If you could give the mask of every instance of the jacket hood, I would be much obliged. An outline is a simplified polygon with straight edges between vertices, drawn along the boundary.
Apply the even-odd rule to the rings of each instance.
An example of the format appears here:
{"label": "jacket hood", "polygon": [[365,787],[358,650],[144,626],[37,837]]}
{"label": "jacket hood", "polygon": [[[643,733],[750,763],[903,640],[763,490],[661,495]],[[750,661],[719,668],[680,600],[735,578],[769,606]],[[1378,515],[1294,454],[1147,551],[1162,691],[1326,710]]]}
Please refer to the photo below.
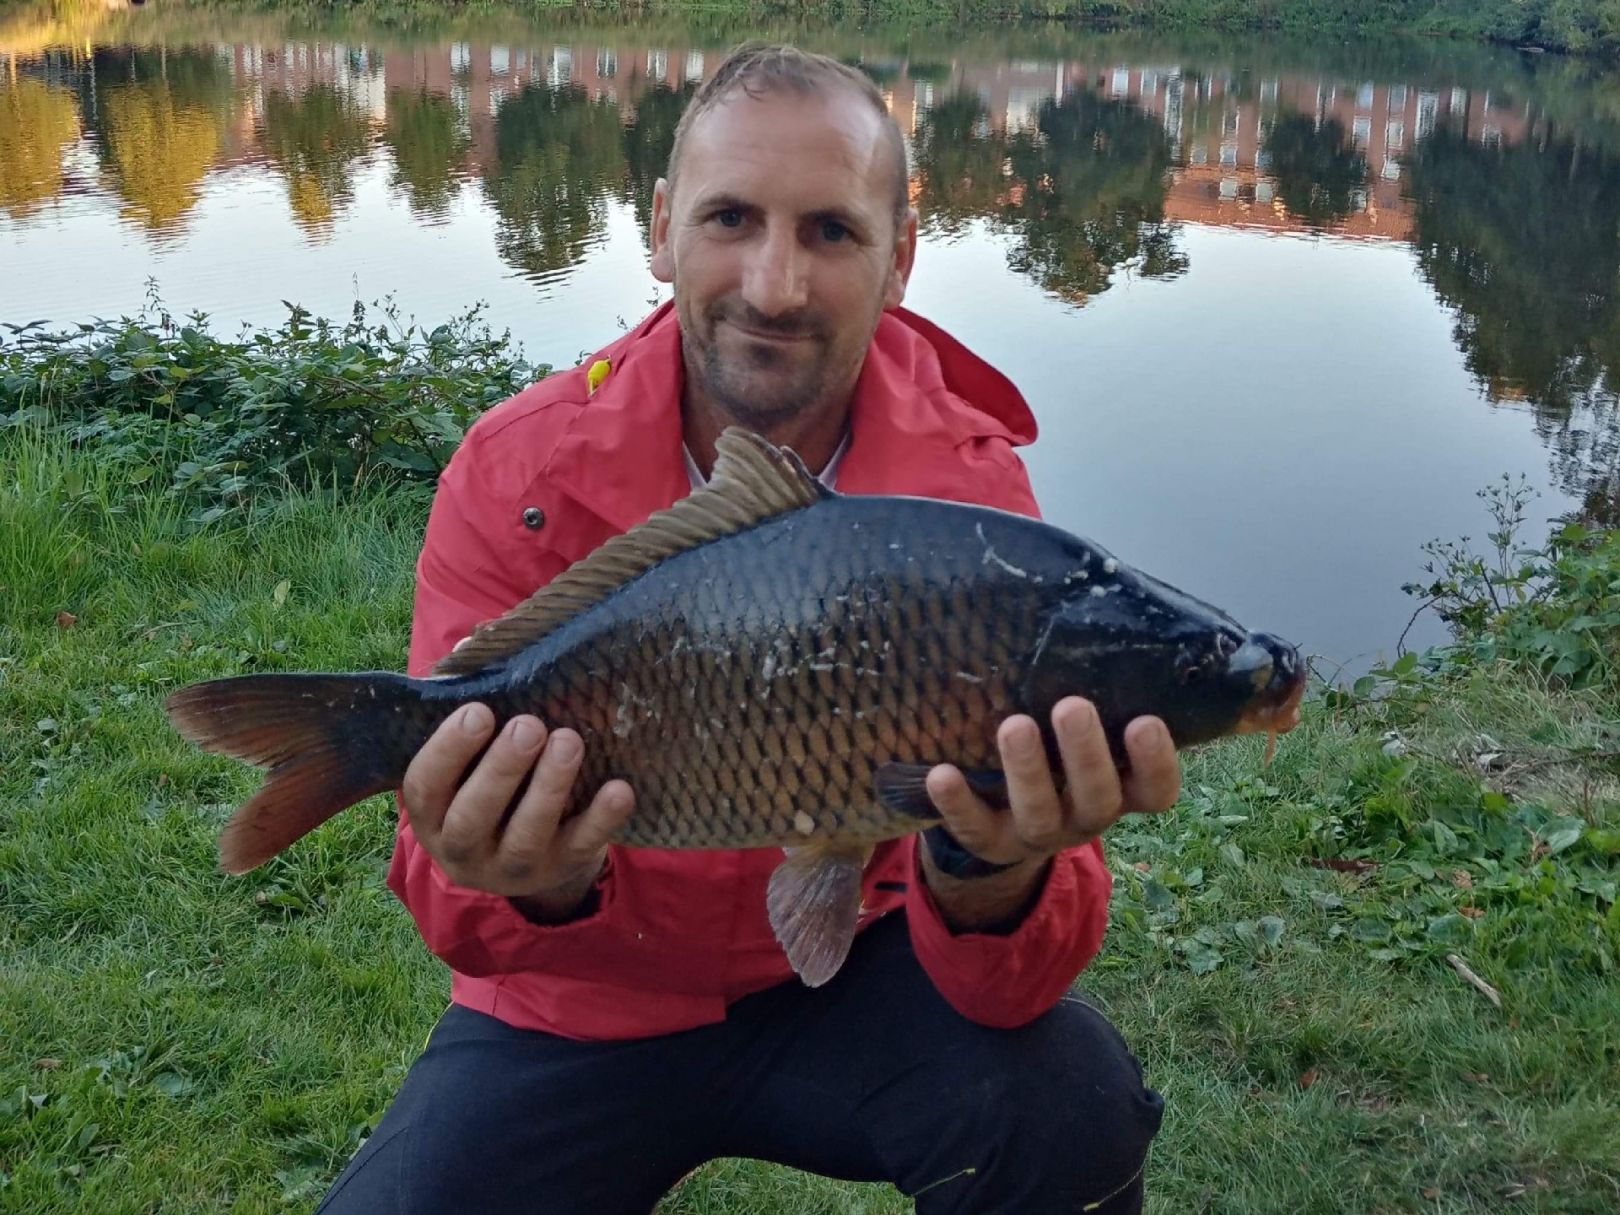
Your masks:
{"label": "jacket hood", "polygon": [[942,387],[975,412],[982,413],[995,421],[1002,436],[1015,446],[1030,445],[1038,436],[1038,424],[1024,397],[1011,380],[936,324],[904,308],[886,310],[875,341],[882,342],[896,326],[906,331],[910,342],[920,341],[938,363]]}

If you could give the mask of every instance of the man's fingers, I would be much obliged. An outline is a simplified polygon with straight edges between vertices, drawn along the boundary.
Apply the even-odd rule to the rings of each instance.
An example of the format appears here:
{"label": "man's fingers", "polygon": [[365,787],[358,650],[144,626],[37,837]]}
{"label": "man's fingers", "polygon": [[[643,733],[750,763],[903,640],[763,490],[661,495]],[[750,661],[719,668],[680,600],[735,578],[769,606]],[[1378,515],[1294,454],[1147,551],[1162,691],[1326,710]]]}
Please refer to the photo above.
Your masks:
{"label": "man's fingers", "polygon": [[1066,826],[1064,806],[1054,780],[1040,731],[1034,719],[1023,714],[1004,720],[998,732],[998,745],[1006,778],[1014,828],[1019,838],[1034,852],[1053,852],[1063,847]]}
{"label": "man's fingers", "polygon": [[589,807],[564,826],[560,841],[565,851],[582,862],[599,855],[634,812],[635,800],[630,786],[621,780],[607,782],[598,792]]}
{"label": "man's fingers", "polygon": [[1075,818],[1073,826],[1088,836],[1099,834],[1114,823],[1123,811],[1123,790],[1099,716],[1091,703],[1078,697],[1069,697],[1059,702],[1053,711],[1053,726],[1064,768],[1067,789]]}
{"label": "man's fingers", "polygon": [[1125,730],[1124,741],[1132,768],[1125,781],[1126,808],[1133,812],[1157,813],[1169,809],[1179,799],[1181,787],[1181,766],[1172,738],[1161,720],[1152,716],[1133,720]]}
{"label": "man's fingers", "polygon": [[499,843],[498,856],[502,879],[515,884],[521,883],[541,864],[557,833],[562,816],[567,809],[583,757],[583,746],[577,732],[560,728],[551,735],[534,767],[526,790],[506,826]]}
{"label": "man's fingers", "polygon": [[932,801],[941,814],[945,828],[966,849],[985,860],[1000,863],[1022,859],[1024,851],[1019,843],[1009,813],[990,808],[973,792],[960,770],[951,765],[943,764],[932,768],[926,778],[926,788]]}
{"label": "man's fingers", "polygon": [[444,721],[418,752],[407,769],[400,789],[412,829],[420,840],[431,841],[439,835],[447,811],[469,763],[487,742],[494,727],[494,716],[487,707],[479,703],[464,705]]}
{"label": "man's fingers", "polygon": [[453,797],[445,816],[439,839],[438,859],[446,865],[468,864],[493,852],[497,831],[515,793],[528,774],[546,739],[546,729],[537,717],[522,714],[509,721]]}

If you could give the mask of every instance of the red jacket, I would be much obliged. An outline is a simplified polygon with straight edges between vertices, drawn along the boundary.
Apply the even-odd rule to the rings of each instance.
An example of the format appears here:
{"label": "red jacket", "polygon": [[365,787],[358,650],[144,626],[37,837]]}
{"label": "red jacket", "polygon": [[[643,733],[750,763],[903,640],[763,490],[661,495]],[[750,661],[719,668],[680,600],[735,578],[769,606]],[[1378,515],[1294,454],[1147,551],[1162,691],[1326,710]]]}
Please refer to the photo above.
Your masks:
{"label": "red jacket", "polygon": [[[676,1031],[724,1019],[727,1002],[794,976],[766,921],[764,890],[780,850],[695,851],[613,848],[598,884],[599,907],[588,917],[559,926],[536,926],[501,897],[453,885],[415,839],[404,807],[388,883],[411,912],[428,947],[453,968],[453,1001],[509,1022],[578,1039],[623,1039]],[[422,675],[477,624],[499,615],[597,546],[689,493],[678,407],[683,377],[677,317],[666,303],[637,328],[594,357],[611,360],[611,372],[593,394],[582,366],[547,378],[488,412],[472,428],[441,478],[418,565],[410,670]],[[847,493],[894,493],[974,502],[1036,515],[1026,472],[1012,448],[1035,438],[1034,418],[1011,383],[936,327],[901,309],[884,314],[864,366],[852,410],[851,441],[838,469],[837,489]],[[1030,1021],[1054,1004],[1101,946],[1111,885],[1097,842],[1056,857],[1037,906],[1011,935],[950,934],[918,873],[915,837],[880,845],[865,873],[863,925],[904,906],[916,954],[944,997],[968,1019],[1005,1028]],[[538,529],[524,523],[531,506],[544,513]]]}

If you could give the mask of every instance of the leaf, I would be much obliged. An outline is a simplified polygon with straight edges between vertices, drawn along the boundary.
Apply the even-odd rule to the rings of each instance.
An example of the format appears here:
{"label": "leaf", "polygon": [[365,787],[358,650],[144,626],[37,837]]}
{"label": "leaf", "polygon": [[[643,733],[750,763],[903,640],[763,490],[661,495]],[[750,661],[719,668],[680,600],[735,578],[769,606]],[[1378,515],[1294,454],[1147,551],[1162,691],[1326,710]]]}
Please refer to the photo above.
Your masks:
{"label": "leaf", "polygon": [[1390,934],[1389,925],[1384,920],[1371,917],[1361,917],[1351,927],[1351,934],[1356,940],[1368,943],[1388,941]]}
{"label": "leaf", "polygon": [[1285,922],[1280,916],[1263,916],[1258,923],[1264,940],[1268,946],[1276,947],[1280,942],[1284,934]]}
{"label": "leaf", "polygon": [[1301,1090],[1307,1090],[1313,1086],[1317,1081],[1318,1077],[1318,1069],[1314,1067],[1308,1069],[1299,1076],[1298,1084]]}
{"label": "leaf", "polygon": [[191,1081],[177,1073],[170,1071],[166,1071],[154,1077],[152,1083],[154,1088],[167,1097],[174,1098],[181,1096],[190,1091],[193,1086]]}
{"label": "leaf", "polygon": [[56,623],[59,628],[65,630],[73,628],[77,622],[77,616],[64,610],[57,613],[56,618]]}
{"label": "leaf", "polygon": [[1143,881],[1143,898],[1144,906],[1150,910],[1157,911],[1166,910],[1174,906],[1174,897],[1170,890],[1157,880],[1150,877]]}
{"label": "leaf", "polygon": [[154,466],[148,464],[136,467],[127,476],[128,485],[135,486],[141,485],[151,478],[155,471]]}
{"label": "leaf", "polygon": [[1428,835],[1433,839],[1436,851],[1443,855],[1451,855],[1457,851],[1459,842],[1456,833],[1442,821],[1430,818],[1418,829],[1421,834]]}
{"label": "leaf", "polygon": [[1556,854],[1569,848],[1579,841],[1584,830],[1584,825],[1581,821],[1565,818],[1554,821],[1544,838],[1549,855]]}
{"label": "leaf", "polygon": [[272,594],[273,603],[278,607],[285,604],[290,588],[290,580],[284,579],[275,584]]}
{"label": "leaf", "polygon": [[1195,945],[1187,950],[1186,959],[1192,974],[1199,975],[1207,974],[1218,968],[1224,960],[1219,951],[1205,945]]}
{"label": "leaf", "polygon": [[1323,891],[1310,891],[1310,900],[1319,909],[1328,911],[1340,909],[1344,906],[1344,900],[1342,896],[1334,893]]}
{"label": "leaf", "polygon": [[1241,847],[1234,843],[1228,843],[1222,845],[1219,851],[1221,858],[1228,864],[1234,867],[1240,867],[1244,865],[1246,860],[1245,854]]}
{"label": "leaf", "polygon": [[1450,914],[1429,919],[1427,927],[1427,936],[1433,941],[1444,944],[1454,944],[1466,940],[1470,935],[1468,919],[1459,914]]}

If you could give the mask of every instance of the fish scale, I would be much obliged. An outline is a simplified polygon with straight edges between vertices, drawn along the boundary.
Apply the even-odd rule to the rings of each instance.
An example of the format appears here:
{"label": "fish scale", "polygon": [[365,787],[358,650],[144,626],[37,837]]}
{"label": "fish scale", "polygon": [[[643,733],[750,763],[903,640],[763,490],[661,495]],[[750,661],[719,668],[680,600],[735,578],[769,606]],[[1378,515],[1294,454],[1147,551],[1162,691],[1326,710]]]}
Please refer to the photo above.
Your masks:
{"label": "fish scale", "polygon": [[[873,778],[879,762],[991,764],[996,727],[1014,703],[1021,668],[1009,651],[1034,648],[1039,610],[1054,593],[955,550],[930,505],[918,502],[900,530],[908,542],[895,549],[867,500],[838,499],[850,517],[839,526],[805,528],[791,519],[765,523],[732,545],[693,550],[670,560],[670,579],[629,585],[608,602],[588,638],[556,637],[566,657],[534,654],[535,677],[491,700],[502,718],[526,712],[580,730],[587,755],[571,812],[578,812],[605,780],[624,778],[637,790],[638,809],[620,839],[630,846],[750,847],[799,844],[823,832],[867,843],[901,835],[930,819],[898,814],[879,801]],[[995,585],[1001,621],[991,653],[973,653],[974,611],[989,598],[970,592],[986,579]],[[836,752],[828,727],[848,716],[884,754],[874,755],[846,733]],[[548,694],[547,661],[568,667],[567,696]],[[940,554],[932,581],[918,576],[912,548]],[[702,637],[702,646],[675,644],[682,637]],[[978,667],[971,681],[954,676]]]}
{"label": "fish scale", "polygon": [[840,966],[859,915],[861,865],[869,845],[916,831],[939,819],[923,781],[933,764],[955,763],[983,793],[1004,796],[995,733],[1011,713],[1033,714],[1052,757],[1051,709],[1067,694],[1091,698],[1116,759],[1124,762],[1123,727],[1137,715],[1159,715],[1179,748],[1246,730],[1286,731],[1296,722],[1305,669],[1291,645],[1247,631],[1218,610],[1119,562],[1095,545],[1035,519],[963,504],[912,498],[846,496],[823,489],[792,454],[734,429],[722,435],[711,485],[606,544],[459,646],[424,680],[388,673],[247,675],[181,688],[167,702],[172,722],[196,744],[269,769],[261,790],[232,817],[221,837],[221,865],[233,873],[259,865],[347,806],[402,783],[406,767],[440,723],[469,701],[488,703],[500,722],[525,713],[582,735],[585,759],[565,813],[580,814],[605,781],[622,778],[635,790],[636,808],[615,839],[622,847],[785,849],[767,889],[767,915],[791,963],[806,983],[823,983]]}

